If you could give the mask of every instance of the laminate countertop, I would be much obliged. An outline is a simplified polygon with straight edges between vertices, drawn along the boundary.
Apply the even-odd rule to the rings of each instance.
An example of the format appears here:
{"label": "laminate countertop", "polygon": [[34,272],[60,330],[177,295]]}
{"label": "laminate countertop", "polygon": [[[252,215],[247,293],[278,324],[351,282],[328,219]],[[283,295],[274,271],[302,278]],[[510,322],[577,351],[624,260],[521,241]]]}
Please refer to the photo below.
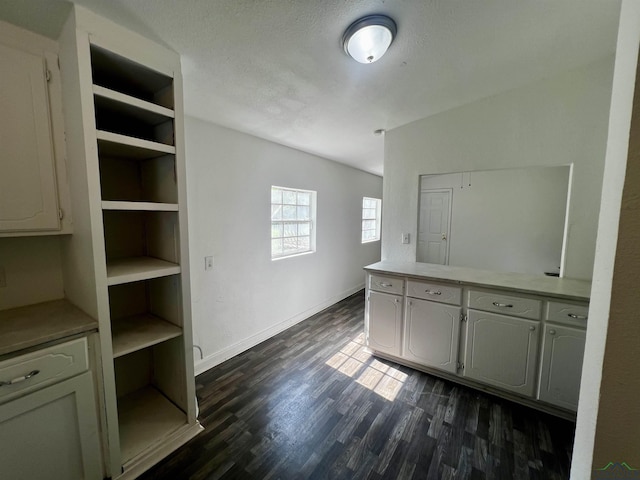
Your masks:
{"label": "laminate countertop", "polygon": [[454,283],[496,288],[519,292],[580,301],[590,301],[591,282],[585,280],[551,277],[551,276],[501,272],[462,267],[414,262],[382,261],[363,267],[367,271],[372,273],[396,275],[416,278],[437,280]]}
{"label": "laminate countertop", "polygon": [[98,327],[98,322],[66,300],[62,299],[0,311],[0,356],[86,332],[96,331]]}

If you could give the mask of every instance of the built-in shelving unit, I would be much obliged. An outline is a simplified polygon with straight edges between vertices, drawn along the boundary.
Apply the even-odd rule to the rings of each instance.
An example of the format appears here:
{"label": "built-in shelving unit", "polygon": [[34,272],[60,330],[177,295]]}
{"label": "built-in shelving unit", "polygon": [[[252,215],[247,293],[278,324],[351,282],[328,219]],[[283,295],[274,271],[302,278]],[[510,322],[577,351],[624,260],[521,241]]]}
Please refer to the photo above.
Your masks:
{"label": "built-in shelving unit", "polygon": [[178,287],[181,268],[179,241],[180,216],[175,179],[176,154],[174,128],[175,114],[171,107],[173,79],[92,44],[91,53],[96,134],[99,150],[104,234],[111,323],[112,347],[115,369],[121,455],[124,464],[155,445],[159,440],[187,423],[186,412],[180,408],[181,390],[180,383],[186,380],[175,366],[167,363],[167,358],[184,361],[184,342],[175,341],[183,335],[181,315],[175,307],[182,304],[181,293]]}
{"label": "built-in shelving unit", "polygon": [[81,305],[90,289],[83,289],[82,281],[93,284],[97,297],[94,302],[86,302],[87,311],[96,310],[100,326],[101,382],[105,459],[104,477],[118,479],[133,478],[202,430],[196,417],[188,270],[188,244],[186,232],[186,204],[180,63],[177,55],[78,6],[73,6],[73,22],[68,22],[62,35],[61,62],[67,73],[67,103],[79,109],[68,114],[71,167],[78,174],[73,180],[75,202],[90,205],[78,215],[79,229],[91,234],[73,237],[77,247],[69,251],[77,257],[64,261],[74,269],[88,258],[83,252],[92,252],[93,267],[80,270],[83,276],[70,290],[69,295]]}

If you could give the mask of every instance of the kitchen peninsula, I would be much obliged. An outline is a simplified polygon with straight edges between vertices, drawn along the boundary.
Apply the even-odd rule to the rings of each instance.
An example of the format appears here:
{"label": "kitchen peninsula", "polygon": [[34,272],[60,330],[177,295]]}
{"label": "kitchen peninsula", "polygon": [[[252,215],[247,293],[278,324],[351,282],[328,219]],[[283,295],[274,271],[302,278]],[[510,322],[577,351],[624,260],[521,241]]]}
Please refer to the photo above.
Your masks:
{"label": "kitchen peninsula", "polygon": [[411,262],[382,261],[365,267],[367,278],[365,326],[368,347],[377,355],[566,418],[574,418],[577,405],[588,312],[590,281],[525,274],[498,272],[460,267]]}

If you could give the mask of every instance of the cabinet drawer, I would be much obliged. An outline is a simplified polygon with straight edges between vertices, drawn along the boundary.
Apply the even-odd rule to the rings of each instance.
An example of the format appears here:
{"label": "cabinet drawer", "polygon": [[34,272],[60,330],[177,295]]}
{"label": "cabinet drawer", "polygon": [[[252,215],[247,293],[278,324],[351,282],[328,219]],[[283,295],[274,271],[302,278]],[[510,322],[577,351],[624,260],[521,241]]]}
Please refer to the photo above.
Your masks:
{"label": "cabinet drawer", "polygon": [[404,279],[390,276],[370,275],[370,281],[369,288],[372,290],[381,292],[390,293],[401,295],[403,294]]}
{"label": "cabinet drawer", "polygon": [[462,295],[462,289],[458,287],[418,281],[410,280],[407,283],[407,296],[417,298],[456,305],[461,305]]}
{"label": "cabinet drawer", "polygon": [[565,324],[586,328],[588,316],[588,305],[582,304],[576,304],[554,301],[548,301],[545,313],[545,320],[553,321]]}
{"label": "cabinet drawer", "polygon": [[468,296],[468,304],[469,308],[510,315],[536,320],[540,319],[542,307],[542,301],[537,299],[528,298],[505,295],[499,293],[478,291],[470,290]]}
{"label": "cabinet drawer", "polygon": [[14,381],[10,384],[1,384],[0,389],[0,401],[6,400],[18,393],[25,393],[34,389],[69,378],[88,370],[87,338],[83,337],[69,342],[53,346],[0,362],[0,383]]}

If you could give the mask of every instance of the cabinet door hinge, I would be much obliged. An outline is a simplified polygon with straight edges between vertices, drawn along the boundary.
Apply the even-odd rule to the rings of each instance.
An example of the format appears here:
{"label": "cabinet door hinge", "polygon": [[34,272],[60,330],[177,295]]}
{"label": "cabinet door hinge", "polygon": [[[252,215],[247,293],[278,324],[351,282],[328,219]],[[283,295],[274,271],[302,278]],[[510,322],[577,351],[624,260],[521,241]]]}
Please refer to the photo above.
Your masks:
{"label": "cabinet door hinge", "polygon": [[51,71],[48,64],[49,63],[45,58],[44,60],[44,68],[45,78],[47,82],[50,82],[52,77]]}

